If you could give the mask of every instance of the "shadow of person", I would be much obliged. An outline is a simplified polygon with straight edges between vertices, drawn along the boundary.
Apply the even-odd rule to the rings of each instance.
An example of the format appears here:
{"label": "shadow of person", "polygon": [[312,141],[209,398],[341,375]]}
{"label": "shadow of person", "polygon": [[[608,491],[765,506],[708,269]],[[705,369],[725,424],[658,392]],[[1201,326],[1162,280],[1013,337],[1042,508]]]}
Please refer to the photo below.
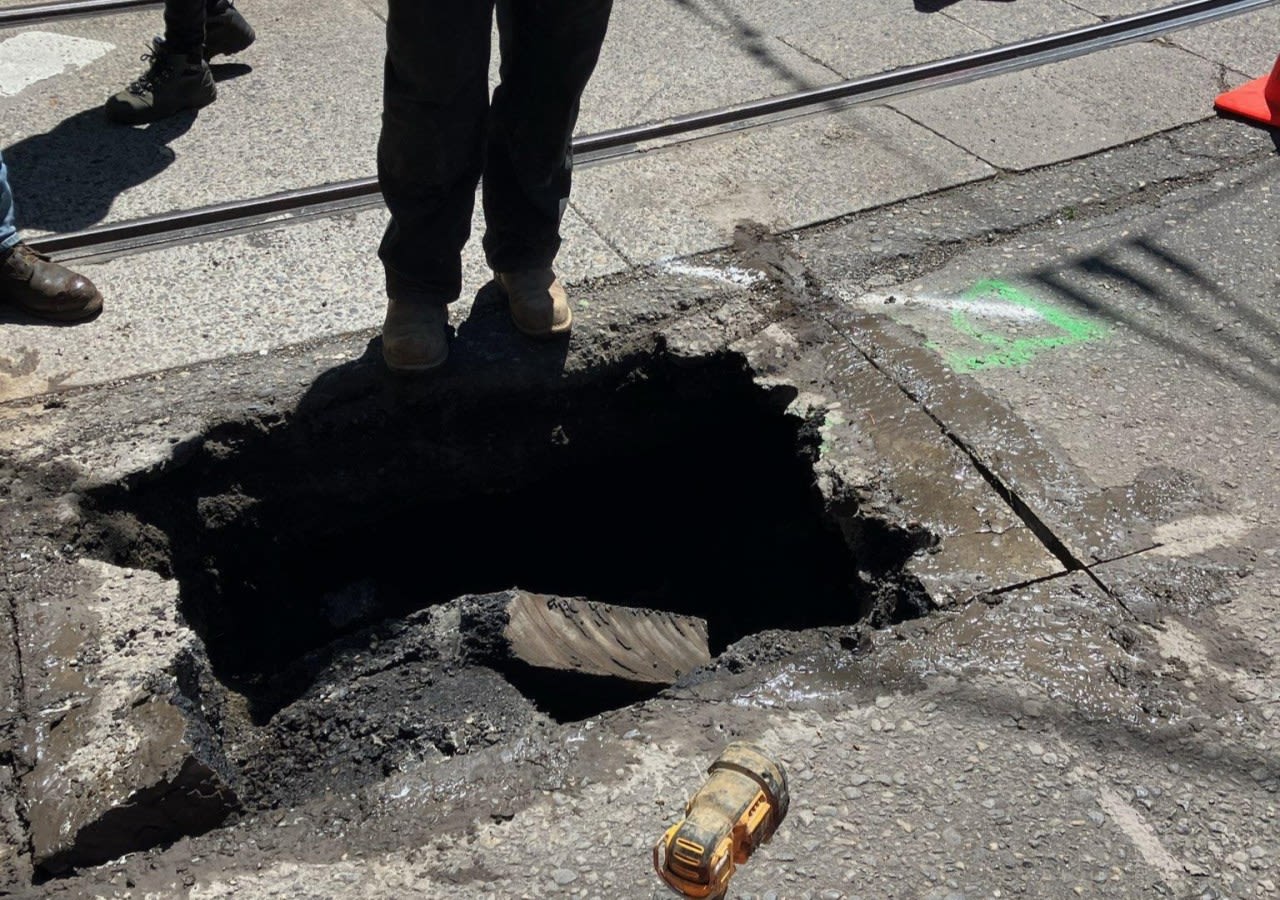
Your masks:
{"label": "shadow of person", "polygon": [[[81,319],[69,320],[57,320],[40,317],[25,311],[20,307],[12,303],[0,301],[0,325],[15,325],[27,327],[62,328],[68,328],[82,325],[100,318],[101,312]],[[6,374],[4,370],[4,358],[0,356],[0,374]]]}
{"label": "shadow of person", "polygon": [[506,393],[543,386],[550,389],[564,377],[570,343],[568,335],[549,340],[534,340],[518,332],[510,320],[505,297],[492,281],[479,290],[465,320],[453,331],[449,359],[440,370],[420,374],[391,372],[383,362],[381,335],[370,339],[361,356],[320,373],[301,399],[296,410],[301,417],[322,416],[352,405],[366,407],[373,405],[393,416],[424,406],[435,406],[464,392],[473,397],[491,392]]}
{"label": "shadow of person", "polygon": [[558,377],[564,373],[571,336],[565,335],[543,340],[533,339],[520,333],[511,321],[506,297],[494,282],[490,281],[478,291],[466,319],[459,324],[455,346],[469,365],[478,370],[515,368],[528,370],[530,375]]}
{"label": "shadow of person", "polygon": [[215,81],[219,83],[241,77],[253,71],[252,66],[244,63],[234,62],[225,62],[221,63],[210,63],[210,68]]}
{"label": "shadow of person", "polygon": [[[930,13],[939,12],[948,7],[960,1],[958,0],[914,0],[914,9],[919,12]],[[995,0],[995,2],[1013,2],[1013,0]]]}
{"label": "shadow of person", "polygon": [[197,112],[189,110],[143,127],[127,127],[108,123],[100,107],[70,115],[48,132],[32,135],[2,149],[9,168],[19,226],[58,233],[80,230],[103,221],[117,196],[163,171],[175,160],[175,152],[167,145],[192,127]]}

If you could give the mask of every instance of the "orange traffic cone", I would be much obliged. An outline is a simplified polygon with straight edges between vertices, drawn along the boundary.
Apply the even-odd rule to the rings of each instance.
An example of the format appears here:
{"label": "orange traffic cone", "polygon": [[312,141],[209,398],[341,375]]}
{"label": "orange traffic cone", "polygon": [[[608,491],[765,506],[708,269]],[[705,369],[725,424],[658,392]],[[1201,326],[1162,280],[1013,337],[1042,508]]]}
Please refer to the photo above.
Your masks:
{"label": "orange traffic cone", "polygon": [[1280,127],[1280,58],[1278,58],[1270,75],[1256,79],[1238,88],[1219,95],[1215,101],[1215,109],[1255,120],[1274,127]]}

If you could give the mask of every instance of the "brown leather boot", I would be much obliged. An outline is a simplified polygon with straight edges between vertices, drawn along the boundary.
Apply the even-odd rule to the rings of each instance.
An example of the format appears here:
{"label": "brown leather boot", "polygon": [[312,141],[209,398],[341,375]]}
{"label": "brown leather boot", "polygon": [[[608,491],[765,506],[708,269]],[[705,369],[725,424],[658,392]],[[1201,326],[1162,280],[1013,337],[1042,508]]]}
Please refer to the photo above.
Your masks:
{"label": "brown leather boot", "polygon": [[537,338],[554,338],[568,333],[572,326],[572,315],[565,288],[550,268],[494,273],[495,282],[508,299],[511,316],[516,327],[526,335]]}
{"label": "brown leather boot", "polygon": [[408,373],[424,373],[438,368],[446,362],[449,350],[447,333],[448,315],[447,305],[433,297],[398,294],[388,297],[388,306],[382,334],[382,350],[385,363],[392,371]]}
{"label": "brown leather boot", "polygon": [[96,316],[102,309],[102,297],[98,290],[87,278],[51,261],[49,257],[37,252],[22,242],[7,251],[0,253],[0,299],[15,303],[31,315],[58,321],[77,321]]}

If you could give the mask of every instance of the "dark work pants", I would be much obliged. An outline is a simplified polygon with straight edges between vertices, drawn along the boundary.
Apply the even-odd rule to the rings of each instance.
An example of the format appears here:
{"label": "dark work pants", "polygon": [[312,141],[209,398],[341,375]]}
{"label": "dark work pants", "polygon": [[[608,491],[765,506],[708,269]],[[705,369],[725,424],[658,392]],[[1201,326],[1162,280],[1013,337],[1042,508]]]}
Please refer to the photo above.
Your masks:
{"label": "dark work pants", "polygon": [[[378,176],[392,218],[379,249],[391,291],[422,293],[448,303],[461,294],[461,252],[469,236],[476,186],[483,175],[484,249],[489,266],[498,272],[550,266],[560,246],[559,226],[568,201],[572,165],[570,145],[583,91],[596,64],[607,27],[612,0],[395,0],[389,0],[382,128],[378,149]],[[489,103],[490,38],[495,4],[501,56],[500,81]]]}
{"label": "dark work pants", "polygon": [[165,0],[164,13],[166,47],[174,51],[191,54],[202,50],[204,45],[206,17],[225,11],[228,5],[227,0]]}

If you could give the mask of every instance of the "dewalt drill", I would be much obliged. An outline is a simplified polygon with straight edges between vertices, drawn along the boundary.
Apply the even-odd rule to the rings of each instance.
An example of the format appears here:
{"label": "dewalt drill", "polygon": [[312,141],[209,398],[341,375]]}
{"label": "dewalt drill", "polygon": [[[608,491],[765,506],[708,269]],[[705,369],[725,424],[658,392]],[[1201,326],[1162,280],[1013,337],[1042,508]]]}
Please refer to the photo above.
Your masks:
{"label": "dewalt drill", "polygon": [[743,741],[729,744],[708,770],[710,777],[688,802],[684,819],[669,828],[652,851],[656,872],[671,889],[689,898],[723,899],[736,866],[745,863],[758,846],[770,839],[786,815],[789,805],[789,792],[784,769],[757,746]]}

